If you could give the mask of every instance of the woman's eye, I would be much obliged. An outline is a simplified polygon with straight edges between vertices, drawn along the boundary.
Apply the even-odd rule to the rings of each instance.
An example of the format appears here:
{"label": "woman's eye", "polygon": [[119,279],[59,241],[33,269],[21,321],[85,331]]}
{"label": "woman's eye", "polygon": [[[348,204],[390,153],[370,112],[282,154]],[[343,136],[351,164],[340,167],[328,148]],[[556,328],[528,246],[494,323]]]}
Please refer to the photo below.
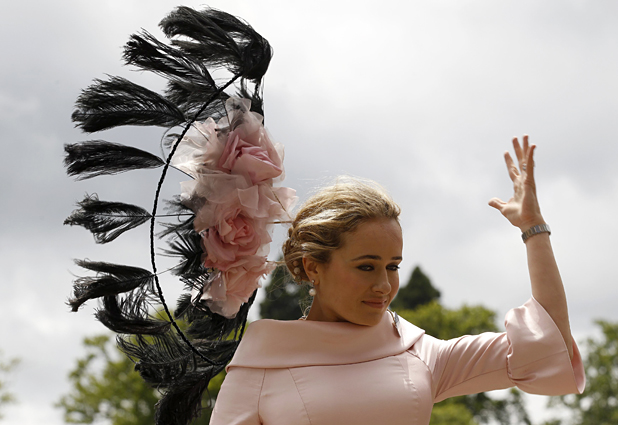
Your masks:
{"label": "woman's eye", "polygon": [[[357,268],[362,271],[371,271],[375,270],[375,267],[372,265],[361,265],[357,267]],[[386,269],[390,271],[398,271],[400,267],[398,266],[400,265],[388,265],[390,266],[386,266]]]}

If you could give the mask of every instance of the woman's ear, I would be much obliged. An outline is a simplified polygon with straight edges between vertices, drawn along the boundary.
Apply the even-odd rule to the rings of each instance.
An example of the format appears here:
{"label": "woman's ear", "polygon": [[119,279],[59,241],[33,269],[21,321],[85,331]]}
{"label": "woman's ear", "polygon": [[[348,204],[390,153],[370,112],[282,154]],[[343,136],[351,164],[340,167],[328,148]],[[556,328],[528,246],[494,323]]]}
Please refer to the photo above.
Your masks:
{"label": "woman's ear", "polygon": [[318,267],[319,263],[312,259],[307,256],[303,256],[302,261],[304,270],[308,277],[310,281],[318,281],[319,279]]}

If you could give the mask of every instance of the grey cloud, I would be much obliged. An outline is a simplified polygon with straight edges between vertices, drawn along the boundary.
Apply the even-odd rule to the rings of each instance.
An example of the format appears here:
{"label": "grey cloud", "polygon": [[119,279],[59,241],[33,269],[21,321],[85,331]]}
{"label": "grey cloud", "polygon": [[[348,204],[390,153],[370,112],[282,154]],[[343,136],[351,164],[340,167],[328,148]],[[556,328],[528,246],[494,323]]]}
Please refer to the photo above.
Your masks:
{"label": "grey cloud", "polygon": [[[259,7],[250,2],[216,0],[209,4],[243,16],[269,38],[276,51],[265,85],[267,127],[277,141],[286,144],[286,186],[298,188],[301,199],[330,176],[345,173],[372,178],[387,186],[404,210],[405,259],[402,276],[419,263],[443,291],[447,304],[482,303],[503,313],[529,296],[524,251],[517,231],[485,203],[492,196],[510,197],[511,186],[501,156],[513,137],[527,131],[538,145],[537,172],[545,216],[555,230],[553,238],[571,301],[571,319],[575,335],[585,335],[595,314],[618,321],[612,301],[618,294],[606,284],[615,280],[611,268],[618,231],[611,213],[618,208],[615,165],[617,156],[615,116],[618,108],[616,3],[574,1],[474,2],[384,1],[378,9],[373,2],[360,2],[351,10],[336,2],[259,2]],[[14,389],[23,403],[7,411],[6,424],[38,424],[44,411],[47,423],[61,424],[60,414],[50,406],[66,388],[65,376],[80,351],[81,338],[105,330],[93,321],[91,307],[71,316],[63,304],[70,290],[73,257],[87,257],[147,266],[143,228],[114,242],[114,248],[96,246],[85,230],[60,225],[85,192],[98,192],[102,198],[126,200],[147,207],[151,204],[157,172],[139,172],[75,183],[62,170],[62,145],[89,138],[75,130],[69,119],[75,97],[94,78],[117,73],[158,86],[158,80],[120,67],[121,47],[128,34],[142,27],[155,31],[157,21],[176,4],[170,1],[116,1],[97,3],[66,0],[62,2],[8,3],[0,17],[0,49],[11,65],[0,68],[1,205],[0,226],[3,312],[16,321],[0,327],[4,352],[25,358]],[[133,128],[103,134],[109,140],[132,144],[159,153],[160,130]],[[165,196],[176,194],[182,175],[173,173],[165,184]],[[173,299],[179,285],[171,279],[165,281],[169,299]],[[277,252],[281,233],[271,249]]]}

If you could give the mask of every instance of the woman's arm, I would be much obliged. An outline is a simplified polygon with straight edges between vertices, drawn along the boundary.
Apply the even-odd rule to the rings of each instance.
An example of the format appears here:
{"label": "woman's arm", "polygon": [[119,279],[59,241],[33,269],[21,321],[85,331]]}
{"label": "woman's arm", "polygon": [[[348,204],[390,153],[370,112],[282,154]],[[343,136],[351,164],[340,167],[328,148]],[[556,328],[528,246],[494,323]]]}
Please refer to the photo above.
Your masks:
{"label": "woman's arm", "polygon": [[[527,257],[533,297],[541,304],[557,325],[565,341],[570,357],[573,358],[573,347],[565,292],[552,249],[548,233],[541,233],[532,236],[526,240]],[[505,160],[509,174],[514,186],[514,195],[507,203],[495,197],[489,201],[489,205],[499,210],[512,224],[520,229],[522,233],[534,226],[545,223],[541,214],[536,194],[536,187],[534,177],[534,151],[537,146],[528,144],[528,136],[524,135],[522,149],[517,138],[513,138],[513,144],[518,163],[518,167],[514,162],[509,153],[505,152]]]}
{"label": "woman's arm", "polygon": [[228,369],[227,373],[216,400],[210,421],[210,425],[261,425],[262,423],[259,414],[259,401],[263,383],[265,371],[264,369],[240,368],[233,367]]}
{"label": "woman's arm", "polygon": [[558,327],[565,341],[570,357],[573,358],[573,351],[567,304],[565,291],[562,282],[553,253],[548,233],[542,233],[530,238],[526,243],[529,272],[532,286],[532,295],[545,309],[552,318]]}

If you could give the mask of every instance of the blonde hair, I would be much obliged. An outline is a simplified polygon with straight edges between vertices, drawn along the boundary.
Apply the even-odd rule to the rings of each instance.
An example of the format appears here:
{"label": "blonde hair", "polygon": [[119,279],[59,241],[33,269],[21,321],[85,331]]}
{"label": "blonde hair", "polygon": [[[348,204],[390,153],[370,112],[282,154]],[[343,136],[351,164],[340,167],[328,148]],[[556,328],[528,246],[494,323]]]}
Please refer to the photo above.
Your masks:
{"label": "blonde hair", "polygon": [[299,210],[288,231],[288,238],[283,245],[283,253],[286,266],[297,281],[308,279],[301,260],[305,255],[319,263],[328,263],[332,252],[342,246],[344,234],[355,230],[361,224],[372,219],[391,219],[398,220],[401,211],[399,206],[395,203],[385,189],[374,181],[348,177],[339,177],[333,185],[323,188],[307,200]]}

